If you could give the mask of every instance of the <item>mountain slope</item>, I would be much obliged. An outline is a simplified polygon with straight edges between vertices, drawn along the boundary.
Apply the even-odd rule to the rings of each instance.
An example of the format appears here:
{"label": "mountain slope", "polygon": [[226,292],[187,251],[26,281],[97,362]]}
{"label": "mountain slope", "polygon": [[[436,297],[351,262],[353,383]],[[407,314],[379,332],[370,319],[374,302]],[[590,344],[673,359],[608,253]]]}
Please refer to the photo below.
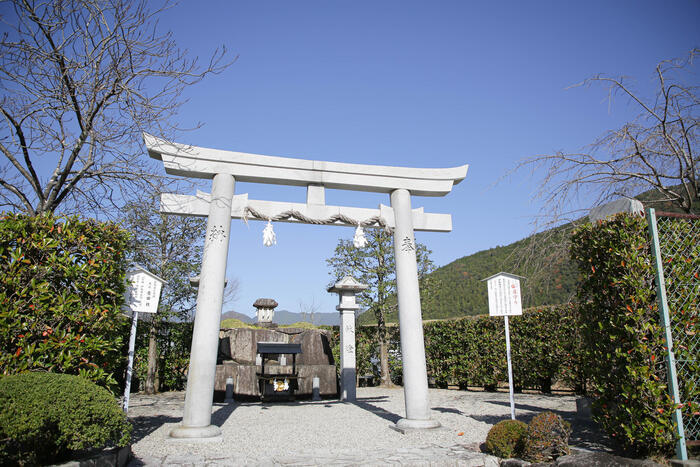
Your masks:
{"label": "mountain slope", "polygon": [[[423,308],[424,319],[431,319],[488,313],[488,301],[486,283],[481,280],[502,271],[526,277],[520,281],[524,307],[529,307],[567,302],[575,295],[577,271],[567,257],[549,254],[555,251],[554,244],[564,241],[563,236],[571,232],[572,226],[568,224],[553,231],[545,232],[516,242],[506,246],[499,246],[458,259],[438,269],[432,273],[440,285],[434,297],[426,302]],[[544,264],[547,273],[537,272]]]}

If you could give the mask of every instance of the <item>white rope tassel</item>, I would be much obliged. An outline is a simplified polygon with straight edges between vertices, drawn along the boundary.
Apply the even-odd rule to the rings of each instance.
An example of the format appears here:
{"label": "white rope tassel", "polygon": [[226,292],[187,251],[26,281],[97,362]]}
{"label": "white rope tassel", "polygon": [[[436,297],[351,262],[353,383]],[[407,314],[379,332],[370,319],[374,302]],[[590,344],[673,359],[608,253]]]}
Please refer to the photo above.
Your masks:
{"label": "white rope tassel", "polygon": [[269,219],[267,224],[263,231],[263,246],[269,247],[276,244],[276,235],[273,229],[272,223]]}
{"label": "white rope tassel", "polygon": [[367,240],[366,238],[363,230],[361,224],[358,223],[357,228],[356,228],[353,240],[353,244],[355,248],[364,248],[367,244]]}

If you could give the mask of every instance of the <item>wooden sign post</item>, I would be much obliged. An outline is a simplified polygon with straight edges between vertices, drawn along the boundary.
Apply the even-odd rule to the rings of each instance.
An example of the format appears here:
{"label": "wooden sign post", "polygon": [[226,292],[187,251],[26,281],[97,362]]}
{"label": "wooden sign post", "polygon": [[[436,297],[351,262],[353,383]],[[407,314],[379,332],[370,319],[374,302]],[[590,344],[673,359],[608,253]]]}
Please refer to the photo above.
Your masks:
{"label": "wooden sign post", "polygon": [[515,412],[512,370],[510,346],[509,323],[509,316],[522,315],[522,304],[520,286],[520,281],[521,277],[511,274],[501,272],[483,280],[487,282],[489,303],[489,316],[504,316],[505,324],[506,347],[509,385],[510,404],[511,408],[511,419],[515,421]]}

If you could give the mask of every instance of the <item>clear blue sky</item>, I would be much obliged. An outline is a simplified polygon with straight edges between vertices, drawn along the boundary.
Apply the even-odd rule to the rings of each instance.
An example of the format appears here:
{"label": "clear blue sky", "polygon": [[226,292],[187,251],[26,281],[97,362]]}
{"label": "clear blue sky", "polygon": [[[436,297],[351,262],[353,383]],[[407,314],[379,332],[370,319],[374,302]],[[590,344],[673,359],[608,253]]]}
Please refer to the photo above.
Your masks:
{"label": "clear blue sky", "polygon": [[[421,167],[449,167],[470,163],[468,177],[445,198],[413,198],[413,207],[452,214],[454,230],[450,233],[417,233],[416,238],[433,250],[433,261],[440,266],[477,251],[510,243],[528,235],[539,206],[530,202],[534,182],[524,173],[493,186],[519,159],[559,150],[576,151],[632,116],[629,104],[617,99],[609,109],[603,88],[565,88],[597,73],[634,76],[638,90],[650,92],[656,65],[660,60],[684,56],[699,43],[700,1],[479,2],[455,1],[356,1],[305,2],[184,1],[162,17],[161,26],[172,30],[179,45],[204,58],[220,44],[240,58],[227,70],[186,91],[189,102],[179,115],[184,124],[205,123],[201,129],[180,136],[183,143],[262,154],[346,162]],[[254,300],[262,296],[277,299],[281,308],[299,312],[299,300],[320,304],[320,312],[333,312],[338,299],[324,291],[330,279],[325,262],[340,238],[352,239],[353,229],[275,223],[278,245],[268,248],[261,246],[264,223],[233,221],[227,276],[240,280],[239,299],[229,307],[252,316]],[[235,193],[249,193],[250,198],[304,202],[304,189],[239,183]],[[388,195],[370,195],[328,190],[326,203],[370,207],[389,203]]]}

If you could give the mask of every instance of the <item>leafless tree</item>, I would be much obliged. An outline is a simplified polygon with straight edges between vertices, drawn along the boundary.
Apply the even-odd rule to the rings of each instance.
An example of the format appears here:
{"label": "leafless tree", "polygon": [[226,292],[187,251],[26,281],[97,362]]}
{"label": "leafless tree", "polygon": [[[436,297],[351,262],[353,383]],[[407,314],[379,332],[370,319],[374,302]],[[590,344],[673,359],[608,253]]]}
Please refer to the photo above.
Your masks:
{"label": "leafless tree", "polygon": [[151,165],[145,157],[141,135],[144,131],[169,137],[177,129],[171,118],[183,102],[182,91],[211,73],[219,73],[229,65],[224,48],[216,49],[204,67],[177,46],[170,32],[161,33],[156,19],[169,5],[168,0],[154,7],[155,2],[144,0],[46,0],[11,0],[3,10],[2,24],[5,31],[0,41],[0,111],[5,123],[0,131],[0,151],[5,158],[0,167],[0,207],[32,214],[60,211],[104,212],[105,203],[120,204],[153,180]]}
{"label": "leafless tree", "polygon": [[223,306],[229,306],[236,302],[239,298],[240,286],[240,282],[238,278],[234,277],[227,277],[225,281],[225,285],[223,299]]}
{"label": "leafless tree", "polygon": [[633,197],[645,191],[656,190],[656,202],[669,204],[687,213],[700,210],[700,158],[698,154],[698,116],[697,75],[692,74],[700,48],[692,50],[687,58],[662,61],[656,68],[657,91],[653,97],[645,98],[633,89],[627,78],[614,78],[597,75],[579,84],[585,86],[596,84],[606,85],[610,102],[616,96],[623,96],[639,110],[638,116],[618,129],[609,131],[591,145],[586,152],[539,155],[526,160],[518,168],[528,168],[542,178],[537,195],[542,198],[548,221],[559,221],[558,216],[571,212],[571,205],[580,198],[593,201],[594,206],[619,197]]}
{"label": "leafless tree", "polygon": [[[130,260],[144,266],[150,271],[166,281],[161,294],[158,313],[143,315],[143,320],[149,322],[149,339],[147,372],[145,382],[145,392],[151,394],[159,390],[159,380],[157,340],[158,329],[161,323],[169,321],[192,321],[194,317],[197,289],[190,285],[189,279],[200,272],[206,226],[206,221],[197,217],[172,215],[159,212],[159,202],[161,191],[167,191],[167,186],[161,186],[159,191],[142,193],[137,200],[127,203],[122,211],[121,224],[131,232]],[[239,282],[235,277],[227,280],[224,292],[224,302],[229,303],[235,301]]]}
{"label": "leafless tree", "polygon": [[[586,152],[537,155],[521,162],[515,171],[527,169],[540,179],[535,197],[542,202],[542,211],[535,221],[535,231],[539,232],[514,251],[513,263],[520,273],[528,276],[529,281],[547,287],[553,285],[553,271],[568,267],[569,232],[579,223],[585,221],[590,208],[620,197],[634,197],[650,190],[654,195],[644,202],[657,204],[666,209],[693,212],[700,211],[699,185],[700,158],[698,154],[698,111],[697,76],[692,73],[700,49],[693,49],[685,59],[667,60],[657,64],[655,75],[656,91],[653,97],[646,98],[634,90],[630,79],[623,77],[611,78],[599,74],[575,86],[589,86],[601,84],[607,87],[609,103],[616,97],[623,97],[639,110],[638,116],[618,129],[609,131],[589,146]],[[583,203],[579,210],[575,206]]]}
{"label": "leafless tree", "polygon": [[303,321],[307,321],[307,317],[310,324],[315,324],[316,314],[320,308],[320,304],[316,304],[315,297],[311,297],[311,299],[309,302],[299,299],[298,304],[300,311],[301,317]]}

